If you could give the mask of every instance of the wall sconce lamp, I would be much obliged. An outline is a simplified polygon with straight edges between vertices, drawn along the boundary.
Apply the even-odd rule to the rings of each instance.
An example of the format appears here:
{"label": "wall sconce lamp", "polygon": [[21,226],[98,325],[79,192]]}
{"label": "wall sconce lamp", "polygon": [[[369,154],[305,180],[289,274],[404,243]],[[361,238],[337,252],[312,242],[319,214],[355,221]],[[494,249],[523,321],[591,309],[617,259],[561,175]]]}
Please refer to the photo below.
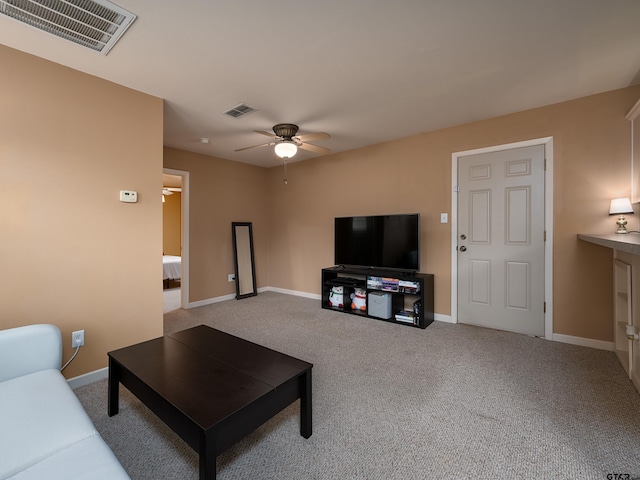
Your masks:
{"label": "wall sconce lamp", "polygon": [[618,227],[616,233],[619,234],[628,234],[626,227],[627,222],[625,218],[625,214],[633,214],[633,209],[629,198],[617,198],[611,200],[609,215],[618,215],[618,219],[616,223]]}

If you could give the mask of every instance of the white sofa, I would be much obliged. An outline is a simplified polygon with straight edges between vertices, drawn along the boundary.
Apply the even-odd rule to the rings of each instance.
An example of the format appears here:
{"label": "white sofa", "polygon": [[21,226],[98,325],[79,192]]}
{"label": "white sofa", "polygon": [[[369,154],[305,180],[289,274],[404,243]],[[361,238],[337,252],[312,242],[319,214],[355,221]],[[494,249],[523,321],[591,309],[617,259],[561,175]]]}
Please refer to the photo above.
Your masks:
{"label": "white sofa", "polygon": [[0,480],[9,479],[25,480],[90,479],[117,480],[130,478],[97,431],[75,395],[60,372],[62,352],[61,334],[59,329],[52,325],[31,325],[0,331]]}

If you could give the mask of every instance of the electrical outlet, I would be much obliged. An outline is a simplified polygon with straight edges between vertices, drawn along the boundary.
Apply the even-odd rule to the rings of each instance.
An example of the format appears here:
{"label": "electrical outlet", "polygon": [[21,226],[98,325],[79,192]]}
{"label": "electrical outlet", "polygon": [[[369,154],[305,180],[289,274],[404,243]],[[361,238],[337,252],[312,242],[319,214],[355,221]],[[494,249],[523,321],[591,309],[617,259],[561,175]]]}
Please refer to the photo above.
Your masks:
{"label": "electrical outlet", "polygon": [[76,331],[72,332],[72,348],[74,348],[84,346],[84,330],[78,330],[80,331]]}
{"label": "electrical outlet", "polygon": [[228,274],[228,282],[234,282],[235,280],[235,274]]}

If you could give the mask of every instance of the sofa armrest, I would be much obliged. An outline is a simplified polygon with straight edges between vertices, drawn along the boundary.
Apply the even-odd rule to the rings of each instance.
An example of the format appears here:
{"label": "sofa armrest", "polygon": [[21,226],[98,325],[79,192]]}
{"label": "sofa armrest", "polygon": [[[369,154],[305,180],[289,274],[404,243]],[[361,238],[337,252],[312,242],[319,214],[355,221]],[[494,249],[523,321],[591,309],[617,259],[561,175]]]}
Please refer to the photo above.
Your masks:
{"label": "sofa armrest", "polygon": [[0,330],[0,382],[8,380],[43,370],[52,369],[60,369],[62,358],[62,345],[61,332],[57,326],[45,324],[36,324],[4,330]]}

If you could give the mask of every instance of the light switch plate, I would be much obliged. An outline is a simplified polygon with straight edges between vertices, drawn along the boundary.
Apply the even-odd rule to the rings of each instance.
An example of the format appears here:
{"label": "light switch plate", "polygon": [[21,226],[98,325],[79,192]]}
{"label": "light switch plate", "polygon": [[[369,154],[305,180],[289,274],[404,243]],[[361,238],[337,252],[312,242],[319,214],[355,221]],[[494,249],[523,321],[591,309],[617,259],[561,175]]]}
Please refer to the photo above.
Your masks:
{"label": "light switch plate", "polygon": [[441,213],[440,222],[444,224],[444,223],[448,223],[448,214],[446,213]]}

